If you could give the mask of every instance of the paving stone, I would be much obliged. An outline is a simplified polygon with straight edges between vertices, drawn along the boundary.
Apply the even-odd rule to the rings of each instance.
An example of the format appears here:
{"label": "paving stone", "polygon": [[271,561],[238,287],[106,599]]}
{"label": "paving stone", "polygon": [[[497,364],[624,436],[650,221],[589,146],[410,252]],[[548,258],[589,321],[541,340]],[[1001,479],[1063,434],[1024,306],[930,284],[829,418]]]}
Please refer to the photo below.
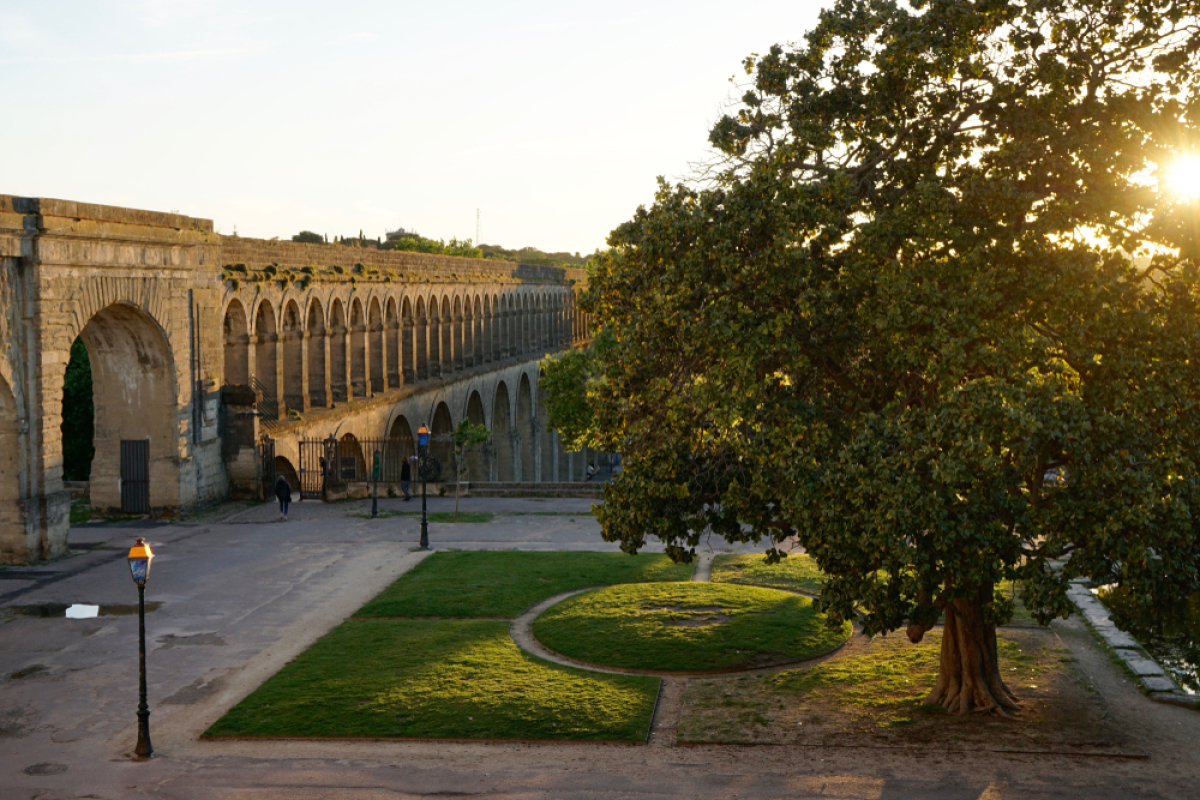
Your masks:
{"label": "paving stone", "polygon": [[1146,657],[1137,654],[1132,651],[1117,651],[1119,655],[1134,674],[1140,677],[1145,676],[1162,675],[1163,671],[1155,661]]}
{"label": "paving stone", "polygon": [[1140,645],[1131,635],[1114,627],[1106,627],[1097,631],[1110,647],[1117,648],[1138,648]]}
{"label": "paving stone", "polygon": [[1141,678],[1142,685],[1151,692],[1172,692],[1176,691],[1178,687],[1172,679],[1164,675],[1162,676],[1149,676]]}

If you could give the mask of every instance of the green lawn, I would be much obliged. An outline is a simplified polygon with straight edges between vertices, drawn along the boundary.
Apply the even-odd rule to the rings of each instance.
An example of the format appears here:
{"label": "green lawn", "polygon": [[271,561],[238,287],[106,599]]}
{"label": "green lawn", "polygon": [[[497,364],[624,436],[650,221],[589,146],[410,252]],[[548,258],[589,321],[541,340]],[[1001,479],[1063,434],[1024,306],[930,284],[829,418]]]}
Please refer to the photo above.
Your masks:
{"label": "green lawn", "polygon": [[756,587],[706,583],[655,583],[614,586],[570,598],[550,609],[533,623],[534,637],[555,652],[586,662],[633,669],[672,671],[713,671],[791,663],[829,652],[847,639],[852,629],[848,622],[839,630],[830,630],[807,598],[776,590]]}
{"label": "green lawn", "polygon": [[562,667],[527,655],[512,643],[505,621],[351,620],[336,628],[246,698],[209,729],[205,736],[318,737],[373,737],[545,739],[645,741],[659,686],[657,678],[605,675]]}
{"label": "green lawn", "polygon": [[486,617],[507,618],[516,616],[541,600],[564,591],[602,585],[656,581],[684,581],[690,578],[693,566],[672,564],[665,555],[611,553],[484,551],[450,551],[432,555],[369,602],[357,613],[356,617],[436,617],[457,618]]}
{"label": "green lawn", "polygon": [[760,554],[746,555],[718,555],[714,560],[711,581],[716,582],[755,585],[819,595],[825,578],[813,559],[805,554],[794,554],[773,565],[766,565],[764,556]]}

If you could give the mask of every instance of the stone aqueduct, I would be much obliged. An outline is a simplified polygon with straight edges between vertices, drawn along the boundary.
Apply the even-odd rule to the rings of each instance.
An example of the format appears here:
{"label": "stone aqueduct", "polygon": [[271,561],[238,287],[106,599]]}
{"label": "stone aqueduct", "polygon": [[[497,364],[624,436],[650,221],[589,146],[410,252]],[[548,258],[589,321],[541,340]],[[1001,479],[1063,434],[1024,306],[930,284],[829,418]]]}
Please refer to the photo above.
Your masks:
{"label": "stone aqueduct", "polygon": [[0,563],[19,563],[66,553],[70,500],[63,481],[61,414],[64,375],[74,339],[83,337],[94,380],[95,448],[90,491],[94,510],[119,511],[132,480],[122,466],[134,452],[148,473],[149,504],[156,513],[186,508],[256,489],[258,436],[269,431],[280,463],[296,465],[302,440],[412,438],[420,424],[442,433],[466,418],[493,430],[492,444],[467,456],[472,479],[538,481],[582,479],[587,454],[567,454],[546,424],[538,394],[538,360],[547,353],[587,340],[587,320],[575,307],[585,271],[328,245],[258,240],[215,234],[211,221],[170,214],[55,200],[0,195],[0,545]]}

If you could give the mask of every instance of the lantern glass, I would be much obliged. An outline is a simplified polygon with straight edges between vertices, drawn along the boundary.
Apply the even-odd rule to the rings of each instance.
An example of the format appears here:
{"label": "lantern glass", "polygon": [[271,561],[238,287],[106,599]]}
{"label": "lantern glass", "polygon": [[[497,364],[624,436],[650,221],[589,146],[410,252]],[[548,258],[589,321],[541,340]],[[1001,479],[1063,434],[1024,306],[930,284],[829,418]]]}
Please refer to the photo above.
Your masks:
{"label": "lantern glass", "polygon": [[148,577],[149,567],[149,559],[131,559],[129,562],[133,580],[140,585],[144,584]]}

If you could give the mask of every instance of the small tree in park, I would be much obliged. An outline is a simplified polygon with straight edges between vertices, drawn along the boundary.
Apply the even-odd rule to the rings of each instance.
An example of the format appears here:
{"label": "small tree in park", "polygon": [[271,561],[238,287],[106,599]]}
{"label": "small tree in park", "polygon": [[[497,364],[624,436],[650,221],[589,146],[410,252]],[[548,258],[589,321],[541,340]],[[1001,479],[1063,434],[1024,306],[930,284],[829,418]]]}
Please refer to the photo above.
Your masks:
{"label": "small tree in park", "polygon": [[477,446],[485,443],[490,439],[491,431],[482,424],[474,424],[464,418],[452,432],[456,469],[455,506],[455,520],[457,520],[458,504],[461,481],[470,479],[469,472],[469,467],[464,457],[465,449],[469,446]]}
{"label": "small tree in park", "polygon": [[1200,294],[1192,261],[1200,225],[1197,201],[1168,187],[1176,166],[1200,141],[1199,3],[1167,0],[939,1],[840,0],[801,44],[747,60],[748,85],[738,107],[717,122],[710,138],[720,156],[699,187],[661,185],[656,200],[610,234],[610,250],[596,258],[583,305],[606,329],[608,343],[561,383],[586,388],[593,418],[578,414],[596,447],[623,453],[626,471],[608,485],[599,517],[606,538],[635,553],[653,536],[665,541],[673,558],[688,560],[703,536],[769,543],[769,558],[782,558],[781,542],[797,539],[829,576],[820,602],[834,624],[859,614],[869,633],[906,628],[915,642],[944,616],[939,678],[929,699],[952,711],[1014,709],[1020,704],[998,671],[995,630],[1013,611],[996,586],[1015,580],[1030,611],[1043,622],[1071,611],[1065,592],[1073,577],[1119,583],[1158,597],[1200,588]]}

